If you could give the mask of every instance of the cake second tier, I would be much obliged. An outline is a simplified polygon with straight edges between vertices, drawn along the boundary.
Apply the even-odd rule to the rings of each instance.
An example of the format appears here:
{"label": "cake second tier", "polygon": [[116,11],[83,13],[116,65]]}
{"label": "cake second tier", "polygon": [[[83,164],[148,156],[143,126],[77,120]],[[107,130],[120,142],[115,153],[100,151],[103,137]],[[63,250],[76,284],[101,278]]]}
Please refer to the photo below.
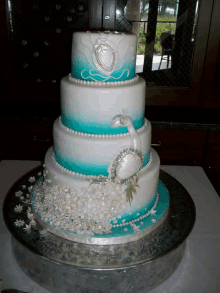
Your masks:
{"label": "cake second tier", "polygon": [[[169,196],[164,186],[162,193],[158,184],[160,160],[156,152],[152,149],[150,160],[148,164],[140,171],[138,184],[132,185],[133,195],[129,203],[126,193],[130,187],[125,184],[115,183],[105,177],[99,178],[83,177],[72,173],[58,165],[53,157],[53,149],[49,148],[45,158],[45,179],[43,185],[33,191],[33,195],[34,205],[34,209],[42,220],[42,225],[53,233],[65,238],[79,242],[88,243],[103,244],[129,242],[150,232],[161,224],[166,217],[169,204]],[[133,235],[137,232],[136,228],[141,231],[140,235]]]}

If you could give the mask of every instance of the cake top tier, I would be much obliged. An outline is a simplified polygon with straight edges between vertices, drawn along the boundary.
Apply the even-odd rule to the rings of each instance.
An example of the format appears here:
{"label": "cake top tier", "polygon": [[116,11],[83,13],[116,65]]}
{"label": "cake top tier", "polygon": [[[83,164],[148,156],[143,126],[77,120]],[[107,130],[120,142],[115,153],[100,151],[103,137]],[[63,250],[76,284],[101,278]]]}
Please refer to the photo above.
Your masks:
{"label": "cake top tier", "polygon": [[135,76],[136,59],[137,35],[109,31],[99,32],[88,32],[77,32],[73,34],[72,53],[72,77],[83,80],[92,81],[99,81],[108,82],[129,80]]}

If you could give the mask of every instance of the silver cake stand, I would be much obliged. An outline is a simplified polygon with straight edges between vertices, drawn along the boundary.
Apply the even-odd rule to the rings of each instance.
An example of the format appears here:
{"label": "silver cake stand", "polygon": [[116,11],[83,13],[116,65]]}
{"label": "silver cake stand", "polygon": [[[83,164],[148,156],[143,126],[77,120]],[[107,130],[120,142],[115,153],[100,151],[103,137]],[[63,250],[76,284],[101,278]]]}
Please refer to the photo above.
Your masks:
{"label": "silver cake stand", "polygon": [[[43,287],[53,292],[62,293],[139,293],[145,293],[165,281],[175,270],[179,264],[184,254],[186,244],[186,240],[194,225],[195,219],[195,206],[190,196],[183,186],[171,176],[160,170],[160,179],[165,185],[169,191],[170,197],[170,206],[168,215],[165,221],[156,229],[151,233],[136,241],[122,244],[108,245],[92,245],[75,242],[61,238],[49,232],[45,232],[39,223],[29,229],[24,229],[26,226],[15,225],[18,219],[27,223],[31,222],[27,212],[29,205],[28,199],[29,187],[34,184],[30,182],[30,177],[38,179],[41,176],[42,168],[38,167],[19,179],[10,190],[5,199],[3,209],[4,219],[8,228],[12,235],[12,247],[14,255],[18,263],[25,273],[36,282]],[[22,200],[23,209],[19,213],[14,210],[15,206],[21,204]]]}

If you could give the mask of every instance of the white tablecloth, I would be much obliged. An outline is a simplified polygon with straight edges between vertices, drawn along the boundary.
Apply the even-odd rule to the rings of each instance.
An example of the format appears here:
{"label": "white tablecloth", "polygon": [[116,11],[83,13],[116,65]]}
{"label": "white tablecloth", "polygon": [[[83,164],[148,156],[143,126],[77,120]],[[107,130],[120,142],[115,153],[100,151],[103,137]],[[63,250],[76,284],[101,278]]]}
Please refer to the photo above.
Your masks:
{"label": "white tablecloth", "polygon": [[[194,228],[187,241],[187,247],[186,252],[178,268],[171,277],[158,287],[149,292],[154,293],[216,293],[220,292],[220,199],[214,189],[201,167],[167,166],[162,166],[161,169],[167,172],[180,182],[187,190],[194,200],[196,207],[196,222]],[[50,292],[41,287],[29,278],[20,268],[17,264],[11,252],[10,241],[10,234],[4,223],[1,208],[0,219],[0,260],[1,264],[0,271],[0,277],[3,281],[3,289],[13,288],[24,291],[31,291],[34,293],[46,293]],[[2,207],[3,200],[7,192],[14,182],[27,172],[41,163],[34,161],[2,161],[0,164],[0,206]]]}

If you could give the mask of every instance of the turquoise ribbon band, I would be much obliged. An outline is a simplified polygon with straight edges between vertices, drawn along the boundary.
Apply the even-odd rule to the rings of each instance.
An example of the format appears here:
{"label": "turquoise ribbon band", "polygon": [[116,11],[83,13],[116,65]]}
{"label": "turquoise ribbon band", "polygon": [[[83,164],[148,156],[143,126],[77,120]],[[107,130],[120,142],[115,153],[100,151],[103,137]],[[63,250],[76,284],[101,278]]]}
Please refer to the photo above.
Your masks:
{"label": "turquoise ribbon band", "polygon": [[[88,175],[99,176],[97,175],[107,176],[109,175],[107,171],[109,164],[107,165],[101,165],[95,164],[95,161],[93,164],[83,161],[85,162],[76,161],[64,156],[64,155],[56,151],[54,151],[55,160],[63,167],[67,169],[68,170],[81,174]],[[142,167],[146,166],[150,159],[150,152],[148,152],[148,153],[144,155]]]}

